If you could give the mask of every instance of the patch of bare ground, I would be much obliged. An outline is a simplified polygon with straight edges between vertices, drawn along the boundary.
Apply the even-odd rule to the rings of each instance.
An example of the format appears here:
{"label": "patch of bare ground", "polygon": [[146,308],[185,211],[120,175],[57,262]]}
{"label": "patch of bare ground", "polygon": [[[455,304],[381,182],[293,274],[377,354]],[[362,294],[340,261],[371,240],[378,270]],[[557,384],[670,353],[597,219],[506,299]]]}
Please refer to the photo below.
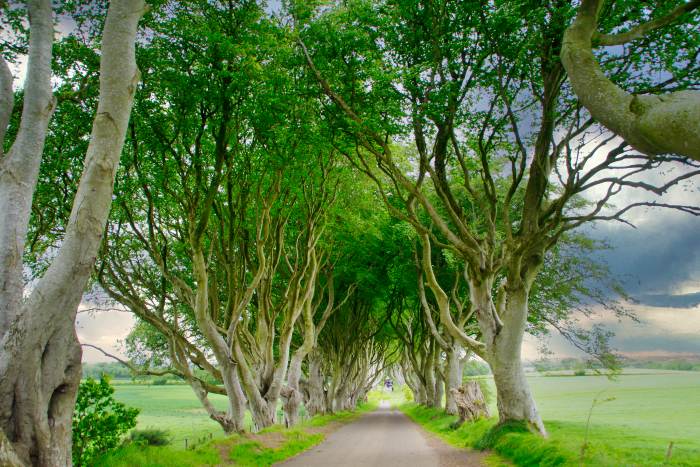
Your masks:
{"label": "patch of bare ground", "polygon": [[231,464],[227,464],[230,460],[229,454],[231,445],[227,443],[216,443],[215,446],[219,453],[219,456],[222,462],[223,463],[217,464],[217,467],[222,467]]}
{"label": "patch of bare ground", "polygon": [[486,465],[484,462],[488,452],[470,450],[466,448],[462,449],[451,446],[447,444],[434,434],[428,432],[418,425],[422,434],[425,438],[429,446],[437,452],[439,456],[439,467],[479,467]]}
{"label": "patch of bare ground", "polygon": [[[256,433],[244,433],[214,444],[222,461],[217,467],[225,467],[233,465],[229,455],[231,449],[234,445],[250,441],[259,443],[262,447],[270,449],[280,448],[288,441],[286,432],[282,431],[272,431],[274,432]],[[309,434],[322,434],[326,436],[348,422],[334,421],[322,426],[304,427],[303,431]]]}
{"label": "patch of bare ground", "polygon": [[317,426],[309,427],[305,429],[306,432],[312,434],[322,434],[325,436],[331,433],[336,430],[348,422],[342,422],[334,421],[322,426]]}
{"label": "patch of bare ground", "polygon": [[257,433],[247,433],[242,436],[250,441],[254,441],[260,443],[263,447],[271,449],[275,449],[280,447],[286,443],[287,438],[284,432],[274,431],[273,432]]}
{"label": "patch of bare ground", "polygon": [[224,440],[220,442],[215,443],[215,448],[219,451],[219,456],[222,461],[217,467],[232,465],[229,453],[232,447],[235,445],[248,442],[254,442],[259,443],[262,448],[273,449],[279,448],[284,445],[287,440],[285,432],[276,432],[254,433],[243,433]]}

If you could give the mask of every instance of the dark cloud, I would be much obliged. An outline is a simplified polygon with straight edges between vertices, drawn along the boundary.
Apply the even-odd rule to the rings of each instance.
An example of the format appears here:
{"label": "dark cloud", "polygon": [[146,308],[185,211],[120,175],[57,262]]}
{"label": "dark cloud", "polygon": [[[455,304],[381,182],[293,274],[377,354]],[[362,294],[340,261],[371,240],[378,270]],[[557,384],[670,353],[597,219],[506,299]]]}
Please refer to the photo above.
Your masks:
{"label": "dark cloud", "polygon": [[700,354],[700,341],[697,334],[689,334],[659,335],[635,336],[617,336],[613,342],[614,346],[621,351],[633,352],[648,351],[663,351],[671,353],[685,353]]}
{"label": "dark cloud", "polygon": [[676,295],[668,294],[641,294],[636,297],[637,301],[642,304],[655,307],[678,308],[693,308],[700,305],[700,292]]}
{"label": "dark cloud", "polygon": [[646,221],[636,229],[629,227],[622,227],[618,224],[602,223],[587,228],[588,233],[595,238],[606,240],[612,248],[601,253],[601,258],[609,265],[611,272],[623,282],[628,292],[641,301],[640,297],[659,294],[672,295],[678,292],[678,286],[690,282],[700,283],[700,249],[697,242],[700,237],[700,218],[687,215],[675,215],[660,210],[651,221]]}

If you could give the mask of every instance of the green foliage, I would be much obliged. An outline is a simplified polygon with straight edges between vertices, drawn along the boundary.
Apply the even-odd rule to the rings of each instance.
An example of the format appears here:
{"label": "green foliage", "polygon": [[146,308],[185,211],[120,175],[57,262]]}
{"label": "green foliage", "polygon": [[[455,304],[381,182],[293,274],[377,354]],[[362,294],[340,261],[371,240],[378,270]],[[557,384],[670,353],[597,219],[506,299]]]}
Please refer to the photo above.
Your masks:
{"label": "green foliage", "polygon": [[123,380],[132,378],[132,375],[129,369],[121,363],[113,362],[98,362],[96,363],[84,363],[82,366],[82,378],[85,379],[89,378],[98,379],[104,375],[109,377],[111,381],[115,379]]}
{"label": "green foliage", "polygon": [[171,435],[167,430],[154,428],[146,428],[148,429],[132,430],[129,436],[129,441],[136,444],[150,446],[164,446],[170,444],[171,440]]}
{"label": "green foliage", "polygon": [[136,418],[140,410],[131,408],[113,399],[114,388],[109,384],[108,378],[102,377],[99,381],[89,378],[81,383],[78,394],[72,423],[73,443],[73,464],[77,466],[87,465],[95,456],[115,448],[119,443],[123,435],[136,425]]}
{"label": "green foliage", "polygon": [[409,385],[403,385],[402,388],[402,392],[406,401],[411,403],[414,399],[413,393],[409,387],[407,386]]}
{"label": "green foliage", "polygon": [[487,375],[491,373],[489,366],[485,362],[478,360],[473,359],[466,362],[463,367],[463,375],[467,377],[472,376],[476,376]]}

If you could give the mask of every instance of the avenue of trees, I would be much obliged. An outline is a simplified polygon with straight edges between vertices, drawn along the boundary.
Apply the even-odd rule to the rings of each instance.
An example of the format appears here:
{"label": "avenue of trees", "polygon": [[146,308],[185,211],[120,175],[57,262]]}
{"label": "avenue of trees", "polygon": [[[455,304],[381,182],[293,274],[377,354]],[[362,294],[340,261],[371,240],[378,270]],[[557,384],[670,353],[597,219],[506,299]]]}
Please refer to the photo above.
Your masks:
{"label": "avenue of trees", "polygon": [[[670,202],[664,195],[675,186],[693,183],[700,172],[698,113],[700,29],[697,1],[557,0],[287,2],[164,0],[65,1],[33,0],[1,3],[0,79],[0,465],[66,466],[71,464],[71,421],[81,374],[81,346],[73,326],[80,306],[124,309],[137,317],[121,362],[139,375],[173,375],[189,385],[208,415],[227,433],[241,432],[246,410],[258,429],[277,423],[296,425],[302,403],[310,415],[354,408],[386,374],[401,375],[418,403],[456,413],[465,365],[479,357],[493,373],[500,422],[522,422],[547,436],[522,368],[521,349],[524,335],[558,332],[605,367],[616,366],[605,328],[582,329],[576,319],[601,306],[620,318],[634,318],[616,300],[625,294],[599,258],[604,245],[587,237],[585,226],[598,221],[624,222],[634,209],[672,209],[699,216],[700,206]],[[226,395],[227,407],[221,411],[211,403],[209,394]],[[12,76],[23,56],[27,59],[24,82]]]}

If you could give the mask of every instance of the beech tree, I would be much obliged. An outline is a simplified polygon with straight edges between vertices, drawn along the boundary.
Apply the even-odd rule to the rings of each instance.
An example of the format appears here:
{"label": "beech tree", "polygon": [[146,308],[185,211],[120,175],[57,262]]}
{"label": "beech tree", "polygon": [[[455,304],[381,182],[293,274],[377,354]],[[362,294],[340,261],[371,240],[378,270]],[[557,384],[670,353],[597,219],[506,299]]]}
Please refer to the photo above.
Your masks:
{"label": "beech tree", "polygon": [[[299,382],[302,361],[315,345],[317,331],[335,308],[333,282],[328,273],[328,251],[319,245],[339,185],[333,148],[323,140],[318,115],[295,80],[294,53],[256,3],[236,4],[170,5],[153,28],[153,37],[141,60],[147,65],[149,82],[136,106],[138,116],[132,122],[122,182],[97,271],[100,286],[114,300],[127,307],[164,339],[167,370],[187,380],[210,417],[218,422],[227,433],[244,430],[243,417],[247,406],[257,427],[262,428],[277,422],[277,404],[284,397],[288,424],[296,423],[300,401]],[[207,395],[212,392],[228,396],[228,408],[224,412],[212,406]],[[298,322],[303,322],[304,343],[296,347],[292,344]],[[223,385],[209,383],[190,369],[198,366]]]}
{"label": "beech tree", "polygon": [[[76,312],[95,260],[110,207],[113,185],[139,76],[134,56],[137,25],[147,6],[142,0],[121,0],[110,5],[104,25],[101,43],[100,74],[100,93],[83,169],[64,236],[54,258],[40,279],[27,288],[23,278],[23,256],[30,214],[48,126],[56,104],[51,85],[52,46],[54,41],[54,21],[51,2],[47,0],[28,1],[29,34],[27,71],[22,96],[23,104],[14,140],[0,161],[0,329],[0,461],[4,465],[25,465],[67,466],[71,464],[71,420],[81,373],[81,351],[74,328]],[[13,108],[10,74],[6,60],[0,57],[0,64],[3,94],[0,112],[0,136],[4,138]]]}
{"label": "beech tree", "polygon": [[[520,356],[522,341],[530,315],[529,296],[548,251],[555,247],[564,234],[588,222],[608,220],[627,222],[623,216],[633,208],[647,206],[669,207],[698,215],[698,207],[643,200],[612,209],[609,203],[625,188],[661,195],[671,187],[698,174],[697,165],[676,155],[662,155],[649,159],[597,126],[565,88],[565,72],[558,57],[573,6],[550,2],[517,1],[487,5],[400,1],[379,3],[357,2],[305,16],[297,14],[300,50],[307,60],[311,77],[317,81],[340,132],[354,136],[354,142],[338,149],[375,183],[391,214],[411,224],[420,238],[422,270],[443,325],[454,338],[489,364],[495,380],[500,422],[521,421],[546,434],[525,378]],[[479,337],[470,336],[455,323],[450,311],[453,301],[435,274],[432,251],[435,247],[450,251],[461,263],[461,274],[469,289],[469,304],[478,322]],[[637,179],[643,172],[678,163],[688,167],[680,174],[656,185]],[[407,163],[396,143],[408,139],[414,145]],[[636,57],[632,53],[615,62],[621,74]],[[591,203],[582,202],[582,195],[597,189]]]}
{"label": "beech tree", "polygon": [[[561,49],[561,60],[575,93],[581,103],[597,121],[626,140],[633,148],[650,155],[673,153],[700,160],[700,90],[698,86],[698,35],[700,1],[665,1],[642,5],[638,2],[607,2],[603,0],[583,0],[578,8],[575,19],[565,32]],[[633,42],[632,49],[639,48],[648,51],[631,71],[631,79],[614,80],[607,76],[593,50],[598,48],[627,47]],[[658,69],[668,76],[647,87],[637,79],[639,74],[645,74]],[[653,53],[664,49],[673,48],[674,52],[670,62],[662,63]]]}

